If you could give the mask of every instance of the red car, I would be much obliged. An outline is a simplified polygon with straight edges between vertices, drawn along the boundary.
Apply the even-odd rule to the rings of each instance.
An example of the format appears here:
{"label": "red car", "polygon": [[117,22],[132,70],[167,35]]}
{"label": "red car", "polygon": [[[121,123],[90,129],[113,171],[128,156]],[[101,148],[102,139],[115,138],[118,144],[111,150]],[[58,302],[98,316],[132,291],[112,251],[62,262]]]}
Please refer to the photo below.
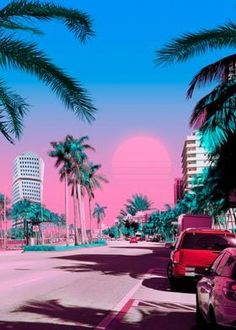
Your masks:
{"label": "red car", "polygon": [[138,243],[138,238],[136,237],[131,237],[129,242],[132,243]]}
{"label": "red car", "polygon": [[186,229],[180,234],[172,252],[171,251],[170,261],[167,267],[167,274],[169,279],[170,285],[172,289],[177,289],[182,279],[193,279],[198,277],[196,270],[204,269],[209,267],[223,249],[230,247],[236,247],[236,236],[228,231],[208,229]]}

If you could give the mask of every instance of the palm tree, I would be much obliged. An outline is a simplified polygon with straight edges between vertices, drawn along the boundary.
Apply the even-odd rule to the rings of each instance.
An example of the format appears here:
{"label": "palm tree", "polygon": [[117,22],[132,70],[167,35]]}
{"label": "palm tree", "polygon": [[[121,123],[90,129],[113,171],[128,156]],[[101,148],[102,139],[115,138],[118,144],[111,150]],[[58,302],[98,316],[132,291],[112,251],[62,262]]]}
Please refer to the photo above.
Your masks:
{"label": "palm tree", "polygon": [[106,206],[102,206],[97,203],[95,203],[95,208],[94,206],[93,214],[92,214],[94,218],[96,218],[99,231],[99,235],[101,238],[101,227],[102,221],[105,217],[105,211],[107,208]]}
{"label": "palm tree", "polygon": [[[215,191],[211,191],[216,194],[216,187],[220,188],[222,193],[229,195],[230,191],[236,187],[235,163],[236,157],[236,110],[236,54],[232,54],[217,61],[205,67],[198,72],[190,83],[187,95],[191,98],[196,87],[200,87],[210,82],[215,81],[219,82],[217,86],[208,94],[201,99],[196,105],[191,116],[190,125],[200,129],[201,139],[201,144],[206,148],[209,153],[213,168],[213,172],[215,172]],[[156,60],[158,64],[178,62],[183,62],[196,55],[203,54],[209,50],[213,50],[236,45],[236,25],[232,22],[213,29],[207,30],[202,30],[197,33],[188,33],[173,40],[162,49],[158,51]]]}
{"label": "palm tree", "polygon": [[[72,135],[67,135],[64,141],[56,142],[51,142],[51,146],[55,149],[49,152],[49,156],[57,158],[55,165],[58,168],[60,165],[61,167],[59,171],[61,181],[65,180],[65,216],[67,225],[66,226],[66,231],[67,243],[69,234],[68,229],[68,183],[73,184],[72,188],[78,201],[79,215],[80,215],[81,225],[82,243],[86,242],[85,220],[81,194],[81,183],[83,176],[85,172],[85,168],[84,164],[87,160],[87,155],[85,150],[95,150],[87,142],[89,138],[86,136],[76,139]],[[75,229],[77,226],[75,222]]]}
{"label": "palm tree", "polygon": [[[187,97],[191,98],[196,87],[200,87],[213,81],[220,82],[217,87],[197,103],[193,111],[190,121],[190,125],[200,128],[204,136],[203,139],[208,148],[209,152],[213,152],[217,151],[218,147],[226,143],[229,137],[236,132],[235,110],[236,98],[235,86],[236,86],[235,74],[236,62],[236,54],[234,54],[223,58],[205,67],[198,72],[190,83],[187,93]],[[173,40],[160,50],[157,51],[156,63],[161,64],[179,62],[183,62],[196,55],[202,54],[209,50],[219,49],[230,46],[231,47],[236,45],[236,25],[233,23],[229,23],[210,30],[202,30],[197,33],[187,33]]]}
{"label": "palm tree", "polygon": [[[35,0],[15,0],[10,2],[0,10],[0,46],[1,66],[3,69],[8,68],[19,70],[32,74],[48,86],[64,104],[66,108],[70,109],[81,119],[91,122],[94,118],[95,109],[86,91],[79,82],[72,78],[52,62],[50,58],[41,50],[35,42],[25,41],[17,38],[17,31],[23,31],[39,35],[44,33],[30,24],[32,21],[42,21],[57,20],[61,22],[78,38],[83,42],[88,38],[94,35],[91,26],[91,20],[87,14],[75,9],[69,9],[65,7],[47,2],[41,3]],[[14,138],[20,138],[23,128],[23,117],[30,108],[25,99],[10,89],[2,78],[0,80],[0,102],[1,108],[0,131],[9,142],[14,143]]]}
{"label": "palm tree", "polygon": [[15,228],[22,228],[23,234],[22,236],[24,237],[26,241],[26,245],[28,245],[29,234],[28,221],[30,220],[29,213],[29,209],[31,205],[32,202],[26,199],[23,199],[14,204],[11,211],[11,217],[15,222]]}
{"label": "palm tree", "polygon": [[88,150],[96,151],[91,145],[87,144],[88,136],[84,136],[76,140],[77,152],[77,159],[73,166],[71,173],[71,179],[73,184],[76,187],[75,192],[76,197],[78,201],[78,205],[80,221],[81,225],[81,238],[83,244],[88,242],[87,234],[86,229],[85,212],[84,207],[84,197],[83,188],[86,184],[91,173],[91,169],[88,162],[88,158],[86,152]]}
{"label": "palm tree", "polygon": [[126,210],[128,214],[134,215],[139,211],[145,211],[150,209],[152,204],[153,203],[149,200],[147,196],[140,194],[136,194],[132,196],[132,199],[128,199],[126,204],[125,205]]}
{"label": "palm tree", "polygon": [[56,142],[52,142],[50,143],[53,148],[54,149],[48,152],[50,153],[48,153],[50,157],[56,157],[57,159],[55,165],[56,169],[57,168],[61,166],[59,173],[60,173],[60,180],[65,180],[65,210],[66,232],[66,242],[67,246],[69,243],[68,212],[68,176],[71,171],[72,165],[72,159],[74,155],[72,154],[71,145],[73,140],[73,136],[67,135],[64,141]]}
{"label": "palm tree", "polygon": [[82,187],[84,187],[88,195],[89,201],[89,224],[90,236],[90,240],[92,240],[92,217],[91,202],[95,195],[94,194],[94,190],[98,188],[98,189],[102,189],[102,183],[107,183],[109,182],[103,174],[97,173],[100,169],[102,165],[100,164],[94,164],[93,162],[89,162],[88,165],[88,169],[85,173],[84,180],[82,183]]}

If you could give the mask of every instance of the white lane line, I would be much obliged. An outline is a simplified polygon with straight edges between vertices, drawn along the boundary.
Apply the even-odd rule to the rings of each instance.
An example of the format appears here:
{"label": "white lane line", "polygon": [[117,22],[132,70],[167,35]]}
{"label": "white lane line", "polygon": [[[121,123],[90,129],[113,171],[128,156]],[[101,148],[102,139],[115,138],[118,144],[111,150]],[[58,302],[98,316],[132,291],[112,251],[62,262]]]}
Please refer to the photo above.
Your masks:
{"label": "white lane line", "polygon": [[8,284],[8,282],[4,282],[4,284],[0,285],[0,291],[1,293],[6,291],[14,289],[14,288],[30,284],[30,283],[35,282],[42,280],[48,279],[48,275],[49,276],[56,273],[55,271],[45,271],[43,275],[36,277],[32,278],[28,278],[26,277],[20,281],[16,282],[17,283],[12,283],[12,279],[10,285],[6,285]]}
{"label": "white lane line", "polygon": [[11,287],[16,287],[31,283],[32,282],[34,282],[45,278],[45,276],[40,276],[42,277],[38,277],[36,278],[30,279],[17,283]]}
{"label": "white lane line", "polygon": [[103,330],[108,329],[108,327],[111,323],[117,316],[119,313],[128,302],[130,299],[141,286],[143,281],[146,277],[154,272],[154,268],[150,269],[149,269],[136,284],[121,300],[105,318],[95,327],[95,330]]}

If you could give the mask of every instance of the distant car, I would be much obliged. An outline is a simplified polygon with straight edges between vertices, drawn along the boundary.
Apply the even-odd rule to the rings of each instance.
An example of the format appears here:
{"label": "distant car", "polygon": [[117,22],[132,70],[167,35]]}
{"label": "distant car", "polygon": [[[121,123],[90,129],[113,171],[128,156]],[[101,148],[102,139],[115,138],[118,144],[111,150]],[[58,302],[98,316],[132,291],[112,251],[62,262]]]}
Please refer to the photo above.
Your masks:
{"label": "distant car", "polygon": [[196,320],[199,325],[203,325],[205,323],[210,323],[214,330],[218,325],[226,327],[236,328],[236,248],[227,248],[220,254],[209,268],[203,273],[203,277],[198,281],[197,285],[196,306],[197,304],[196,313]]}
{"label": "distant car", "polygon": [[136,237],[131,237],[129,242],[132,243],[138,243],[138,238]]}
{"label": "distant car", "polygon": [[208,229],[186,229],[179,236],[171,254],[167,269],[167,275],[169,279],[170,285],[173,290],[180,288],[181,281],[184,279],[196,279],[198,275],[196,274],[195,269],[204,269],[210,266],[222,250],[228,247],[236,247],[236,236],[229,231]]}

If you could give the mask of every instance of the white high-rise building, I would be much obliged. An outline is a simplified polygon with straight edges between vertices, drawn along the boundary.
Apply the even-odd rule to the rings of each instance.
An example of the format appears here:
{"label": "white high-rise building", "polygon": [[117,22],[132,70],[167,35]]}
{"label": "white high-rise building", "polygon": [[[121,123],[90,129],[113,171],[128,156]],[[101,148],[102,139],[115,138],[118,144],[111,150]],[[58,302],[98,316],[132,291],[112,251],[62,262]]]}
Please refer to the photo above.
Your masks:
{"label": "white high-rise building", "polygon": [[193,135],[187,136],[187,137],[185,141],[182,153],[182,161],[183,183],[183,188],[184,192],[191,190],[192,186],[191,182],[194,176],[195,175],[200,173],[204,170],[203,169],[209,166],[209,161],[208,159],[206,150],[204,148],[200,147],[200,138],[197,131],[196,131],[191,134]]}
{"label": "white high-rise building", "polygon": [[13,204],[23,199],[26,199],[35,202],[42,203],[43,191],[44,161],[35,154],[31,152],[26,152],[17,157],[14,162],[13,185]]}

